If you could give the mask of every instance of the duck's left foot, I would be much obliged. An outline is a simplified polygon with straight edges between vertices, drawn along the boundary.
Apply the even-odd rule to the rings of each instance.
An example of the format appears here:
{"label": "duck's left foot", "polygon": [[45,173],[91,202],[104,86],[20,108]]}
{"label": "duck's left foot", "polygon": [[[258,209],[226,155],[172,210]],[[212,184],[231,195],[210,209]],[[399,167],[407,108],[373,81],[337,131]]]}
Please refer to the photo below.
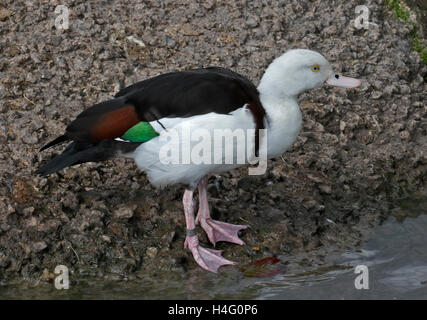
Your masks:
{"label": "duck's left foot", "polygon": [[187,236],[185,240],[184,247],[191,251],[196,262],[204,269],[212,272],[217,273],[220,267],[226,265],[234,265],[235,263],[226,259],[221,256],[221,250],[216,250],[205,248],[200,246],[198,240],[197,235],[193,236]]}
{"label": "duck's left foot", "polygon": [[239,231],[247,228],[247,225],[235,225],[215,220],[208,218],[201,217],[195,221],[200,223],[202,227],[205,231],[211,243],[215,245],[217,243],[215,242],[224,241],[242,245],[245,243],[237,236]]}

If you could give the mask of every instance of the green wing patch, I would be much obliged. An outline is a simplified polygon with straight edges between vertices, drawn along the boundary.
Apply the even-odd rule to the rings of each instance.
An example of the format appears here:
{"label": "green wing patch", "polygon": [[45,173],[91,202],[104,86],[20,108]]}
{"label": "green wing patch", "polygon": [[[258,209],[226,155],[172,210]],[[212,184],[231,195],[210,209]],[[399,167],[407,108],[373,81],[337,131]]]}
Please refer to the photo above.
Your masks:
{"label": "green wing patch", "polygon": [[159,135],[148,122],[140,122],[127,130],[121,138],[132,142],[146,142]]}

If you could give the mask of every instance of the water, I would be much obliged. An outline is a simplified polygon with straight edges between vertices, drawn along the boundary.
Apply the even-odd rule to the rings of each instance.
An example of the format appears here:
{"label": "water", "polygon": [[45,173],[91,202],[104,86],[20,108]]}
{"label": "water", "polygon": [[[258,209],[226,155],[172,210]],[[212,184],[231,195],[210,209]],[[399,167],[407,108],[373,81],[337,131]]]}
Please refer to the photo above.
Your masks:
{"label": "water", "polygon": [[[394,210],[388,220],[382,225],[371,230],[368,240],[358,250],[336,254],[332,253],[324,267],[293,274],[286,272],[269,277],[246,277],[236,268],[228,268],[218,276],[201,270],[194,270],[183,275],[172,273],[166,277],[125,282],[81,280],[74,279],[69,290],[57,291],[51,283],[29,284],[30,283],[0,287],[0,299],[427,299],[427,219],[425,201],[403,201],[401,208]],[[367,266],[369,273],[369,289],[355,289],[355,268],[358,264]],[[283,256],[281,260],[286,261],[287,257]]]}
{"label": "water", "polygon": [[[292,287],[288,290],[283,290],[284,286],[276,288],[264,288],[260,293],[259,298],[269,298],[290,299],[294,298],[311,299],[427,299],[427,215],[419,215],[418,217],[405,219],[403,223],[398,223],[394,217],[374,230],[372,238],[358,252],[346,252],[337,260],[337,265],[352,266],[346,270],[333,270],[318,277],[310,277],[303,279],[306,284]],[[368,267],[369,273],[369,289],[363,289],[357,290],[354,285],[355,279],[358,275],[354,273],[356,265],[364,265]],[[285,284],[287,279],[282,279]]]}

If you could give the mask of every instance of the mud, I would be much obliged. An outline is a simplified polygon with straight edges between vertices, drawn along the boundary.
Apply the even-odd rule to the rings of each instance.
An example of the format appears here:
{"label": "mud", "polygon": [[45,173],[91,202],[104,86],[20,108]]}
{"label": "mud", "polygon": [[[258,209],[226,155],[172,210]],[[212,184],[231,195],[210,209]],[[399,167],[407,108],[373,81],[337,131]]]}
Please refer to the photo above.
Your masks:
{"label": "mud", "polygon": [[[358,247],[364,231],[386,220],[396,200],[425,188],[427,140],[425,128],[427,68],[413,49],[410,37],[411,26],[395,18],[383,1],[367,1],[371,24],[367,30],[354,28],[356,1],[162,1],[74,1],[70,5],[69,30],[58,31],[54,26],[56,1],[6,1],[0,7],[0,227],[0,280],[4,283],[17,279],[51,281],[54,267],[60,264],[68,266],[74,276],[89,276],[115,280],[182,275],[188,272],[202,272],[183,245],[185,224],[181,206],[182,186],[177,186],[161,190],[154,189],[132,161],[120,159],[106,162],[80,165],[45,178],[34,175],[35,168],[62,149],[41,153],[37,150],[46,142],[61,134],[68,123],[84,109],[113,95],[121,88],[142,79],[169,71],[214,65],[224,66],[246,75],[257,84],[266,66],[276,57],[291,48],[307,48],[321,52],[332,62],[338,72],[363,79],[361,88],[349,91],[328,87],[312,91],[299,97],[305,124],[296,142],[286,154],[269,162],[269,170],[264,176],[247,176],[247,167],[209,178],[209,195],[213,217],[232,223],[247,224],[251,226],[241,235],[246,245],[218,244],[225,257],[242,264],[269,256],[287,254],[285,264],[321,266],[329,252]],[[199,230],[202,244],[208,246],[207,237]]]}

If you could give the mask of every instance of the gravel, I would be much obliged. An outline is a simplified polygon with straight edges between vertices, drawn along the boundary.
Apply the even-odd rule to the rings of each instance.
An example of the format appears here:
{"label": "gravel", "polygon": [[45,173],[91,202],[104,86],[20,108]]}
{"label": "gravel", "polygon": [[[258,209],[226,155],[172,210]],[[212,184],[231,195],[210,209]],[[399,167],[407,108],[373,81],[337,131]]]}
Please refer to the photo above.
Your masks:
{"label": "gravel", "polygon": [[[213,217],[232,223],[249,224],[250,228],[241,236],[247,245],[218,244],[225,257],[243,264],[270,255],[280,255],[295,264],[321,265],[325,255],[334,250],[345,250],[356,247],[363,238],[364,231],[384,221],[398,200],[424,190],[426,171],[426,67],[412,47],[410,33],[412,27],[395,18],[383,1],[366,1],[372,23],[367,30],[354,28],[356,1],[201,1],[74,1],[69,5],[69,30],[57,30],[54,25],[56,3],[49,1],[34,2],[4,0],[0,6],[0,213],[0,280],[6,282],[14,278],[37,279],[60,264],[68,266],[74,274],[119,279],[142,274],[161,277],[162,273],[185,272],[198,268],[183,246],[185,224],[181,206],[182,186],[174,186],[163,191],[154,189],[132,161],[122,159],[76,166],[45,178],[36,176],[33,171],[45,161],[62,150],[58,147],[42,153],[38,151],[41,146],[62,133],[66,125],[85,108],[111,97],[121,88],[137,81],[165,72],[214,65],[227,67],[247,76],[257,84],[265,68],[273,59],[291,48],[307,48],[321,52],[332,62],[338,72],[363,79],[362,87],[349,91],[328,87],[309,92],[299,97],[305,125],[292,149],[282,156],[269,162],[269,172],[262,176],[247,176],[247,167],[209,178],[209,190]],[[207,238],[200,231],[201,243],[207,244]]]}

